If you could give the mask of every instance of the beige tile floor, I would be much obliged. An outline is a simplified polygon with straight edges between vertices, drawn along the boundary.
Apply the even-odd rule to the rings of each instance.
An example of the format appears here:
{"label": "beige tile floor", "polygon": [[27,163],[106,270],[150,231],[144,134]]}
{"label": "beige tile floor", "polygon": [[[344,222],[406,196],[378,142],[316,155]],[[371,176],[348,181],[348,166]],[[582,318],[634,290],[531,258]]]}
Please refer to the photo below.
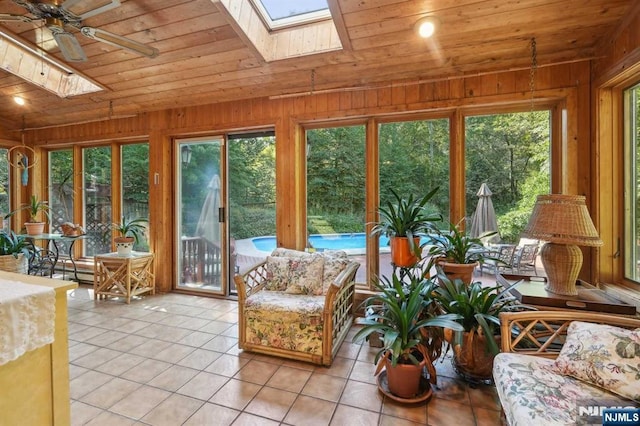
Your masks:
{"label": "beige tile floor", "polygon": [[91,286],[82,286],[69,293],[69,337],[71,416],[73,425],[252,425],[366,425],[444,425],[501,425],[499,401],[492,386],[471,387],[457,377],[448,358],[438,362],[439,382],[428,404],[402,405],[382,395],[377,389],[372,360],[376,351],[368,346],[351,343],[351,336],[344,342],[331,368],[243,352],[237,348],[237,302],[176,294],[137,297],[129,306],[116,298],[94,302]]}

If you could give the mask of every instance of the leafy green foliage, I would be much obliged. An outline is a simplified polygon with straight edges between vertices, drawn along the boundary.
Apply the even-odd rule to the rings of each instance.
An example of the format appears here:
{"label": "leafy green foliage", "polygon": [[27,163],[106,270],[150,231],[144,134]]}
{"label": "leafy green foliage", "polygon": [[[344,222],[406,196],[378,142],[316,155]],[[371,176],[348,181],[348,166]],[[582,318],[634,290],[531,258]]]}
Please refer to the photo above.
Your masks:
{"label": "leafy green foliage", "polygon": [[111,224],[111,229],[115,231],[119,232],[122,237],[133,237],[136,244],[143,238],[146,231],[147,225],[147,218],[140,218],[128,219],[123,216],[121,222]]}
{"label": "leafy green foliage", "polygon": [[423,357],[430,362],[427,355],[422,330],[426,327],[445,327],[457,330],[462,330],[461,325],[453,321],[458,315],[429,315],[428,305],[432,303],[431,296],[436,285],[432,280],[424,279],[419,275],[409,276],[406,283],[395,274],[391,278],[383,277],[375,285],[379,293],[375,294],[364,301],[364,305],[368,307],[374,307],[374,313],[359,321],[364,326],[354,335],[353,342],[365,340],[371,333],[378,332],[383,336],[383,348],[376,354],[374,362],[380,367],[381,361],[388,355],[394,367],[398,362],[419,364],[414,351],[422,353]]}
{"label": "leafy green foliage", "polygon": [[25,256],[29,256],[29,250],[30,244],[27,242],[25,237],[20,235],[15,234],[13,231],[6,231],[2,230],[4,231],[0,231],[0,255],[12,255],[17,258],[20,253],[24,254]]}
{"label": "leafy green foliage", "polygon": [[[474,282],[467,286],[460,279],[450,280],[439,268],[437,276],[440,283],[434,292],[434,298],[445,313],[458,315],[458,322],[462,325],[465,332],[485,334],[488,349],[495,355],[499,350],[494,336],[500,325],[499,312],[528,308],[523,305],[518,305],[516,299],[508,293],[517,283],[505,289],[499,286],[491,287],[483,287],[481,282]],[[456,334],[456,343],[460,344],[462,335]]]}
{"label": "leafy green foliage", "polygon": [[47,201],[43,200],[38,200],[37,196],[31,195],[29,202],[24,204],[20,207],[14,210],[4,217],[7,218],[21,211],[26,210],[29,215],[29,222],[38,222],[38,215],[41,211],[45,217],[50,221],[50,209]]}
{"label": "leafy green foliage", "polygon": [[[463,231],[459,230],[454,224],[450,223],[448,231],[443,231],[435,227],[430,227],[431,231],[429,235],[429,248],[428,255],[431,256],[431,265],[443,258],[447,261],[460,264],[468,264],[478,262],[483,262],[487,258],[485,249],[480,238],[473,238],[469,236]],[[483,238],[488,237],[495,234],[495,232],[483,234]]]}

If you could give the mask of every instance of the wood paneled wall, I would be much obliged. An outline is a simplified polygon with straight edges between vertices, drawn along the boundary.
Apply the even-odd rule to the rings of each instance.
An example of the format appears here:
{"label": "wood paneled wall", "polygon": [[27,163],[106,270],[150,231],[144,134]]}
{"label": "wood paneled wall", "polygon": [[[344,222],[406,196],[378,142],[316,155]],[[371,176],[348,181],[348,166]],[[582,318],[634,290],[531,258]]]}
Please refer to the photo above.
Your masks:
{"label": "wood paneled wall", "polygon": [[591,158],[593,202],[591,213],[605,245],[599,250],[596,264],[599,269],[597,273],[601,282],[624,283],[624,237],[624,225],[623,173],[624,167],[623,139],[622,92],[628,86],[640,82],[640,3],[636,3],[634,11],[627,15],[623,23],[605,45],[600,46],[601,59],[593,62],[592,106],[591,110],[594,154]]}
{"label": "wood paneled wall", "polygon": [[[278,245],[302,248],[306,240],[304,170],[304,144],[301,125],[317,122],[329,122],[344,119],[358,119],[373,125],[376,118],[416,113],[435,113],[448,115],[452,121],[452,152],[461,152],[461,121],[466,113],[477,110],[502,111],[512,108],[528,111],[530,103],[529,70],[524,70],[472,76],[461,79],[395,84],[374,89],[350,90],[275,99],[261,98],[145,113],[135,117],[27,131],[26,142],[43,148],[115,140],[150,140],[150,199],[151,247],[157,254],[157,283],[160,291],[170,291],[174,277],[173,240],[173,221],[172,142],[175,137],[200,134],[217,134],[228,131],[274,127],[276,132],[277,231]],[[558,188],[567,193],[591,195],[590,106],[590,66],[585,62],[537,68],[535,103],[553,108],[562,120],[561,142],[554,159],[555,179],[563,181]],[[464,195],[458,195],[451,199],[451,219],[464,215]],[[463,165],[453,174],[451,194],[463,194]],[[588,269],[584,278],[589,279],[591,273]]]}

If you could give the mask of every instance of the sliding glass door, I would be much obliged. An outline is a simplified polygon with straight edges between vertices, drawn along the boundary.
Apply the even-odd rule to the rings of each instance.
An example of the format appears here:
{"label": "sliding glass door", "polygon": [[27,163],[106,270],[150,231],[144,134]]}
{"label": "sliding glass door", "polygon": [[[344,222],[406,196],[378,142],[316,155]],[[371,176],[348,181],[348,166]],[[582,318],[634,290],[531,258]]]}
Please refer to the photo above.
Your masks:
{"label": "sliding glass door", "polygon": [[195,139],[183,139],[176,142],[175,158],[176,166],[176,210],[177,288],[194,291],[221,294],[228,294],[228,255],[225,222],[224,157],[224,140],[221,136]]}

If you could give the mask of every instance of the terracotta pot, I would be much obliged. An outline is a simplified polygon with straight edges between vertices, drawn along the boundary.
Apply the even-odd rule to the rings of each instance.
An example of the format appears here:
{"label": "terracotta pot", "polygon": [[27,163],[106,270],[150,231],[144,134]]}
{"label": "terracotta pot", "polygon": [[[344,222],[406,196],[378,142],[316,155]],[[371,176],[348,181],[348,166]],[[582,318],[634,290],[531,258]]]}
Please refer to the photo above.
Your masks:
{"label": "terracotta pot", "polygon": [[467,264],[451,263],[443,260],[438,262],[446,276],[452,281],[457,278],[462,280],[467,286],[471,283],[473,275],[474,269],[478,266],[478,262]]}
{"label": "terracotta pot", "polygon": [[37,235],[42,234],[44,233],[44,229],[45,223],[43,222],[25,222],[24,225],[26,229],[27,234],[32,235]]}
{"label": "terracotta pot", "polygon": [[[409,239],[406,237],[390,237],[391,257],[391,263],[398,267],[410,267],[415,265],[420,260],[410,248],[409,243]],[[416,247],[420,244],[420,237],[414,237],[413,240]]]}
{"label": "terracotta pot", "polygon": [[[474,333],[463,332],[462,344],[454,347],[454,362],[459,372],[474,379],[484,380],[488,380],[492,379],[493,361],[495,356],[490,351],[487,346],[485,336]],[[500,336],[493,336],[499,347],[500,345]]]}
{"label": "terracotta pot", "polygon": [[394,368],[388,358],[385,361],[389,391],[393,394],[399,397],[408,399],[413,398],[420,393],[420,381],[423,369],[426,364],[424,359],[418,366],[411,363],[407,364],[402,364],[398,363]]}

